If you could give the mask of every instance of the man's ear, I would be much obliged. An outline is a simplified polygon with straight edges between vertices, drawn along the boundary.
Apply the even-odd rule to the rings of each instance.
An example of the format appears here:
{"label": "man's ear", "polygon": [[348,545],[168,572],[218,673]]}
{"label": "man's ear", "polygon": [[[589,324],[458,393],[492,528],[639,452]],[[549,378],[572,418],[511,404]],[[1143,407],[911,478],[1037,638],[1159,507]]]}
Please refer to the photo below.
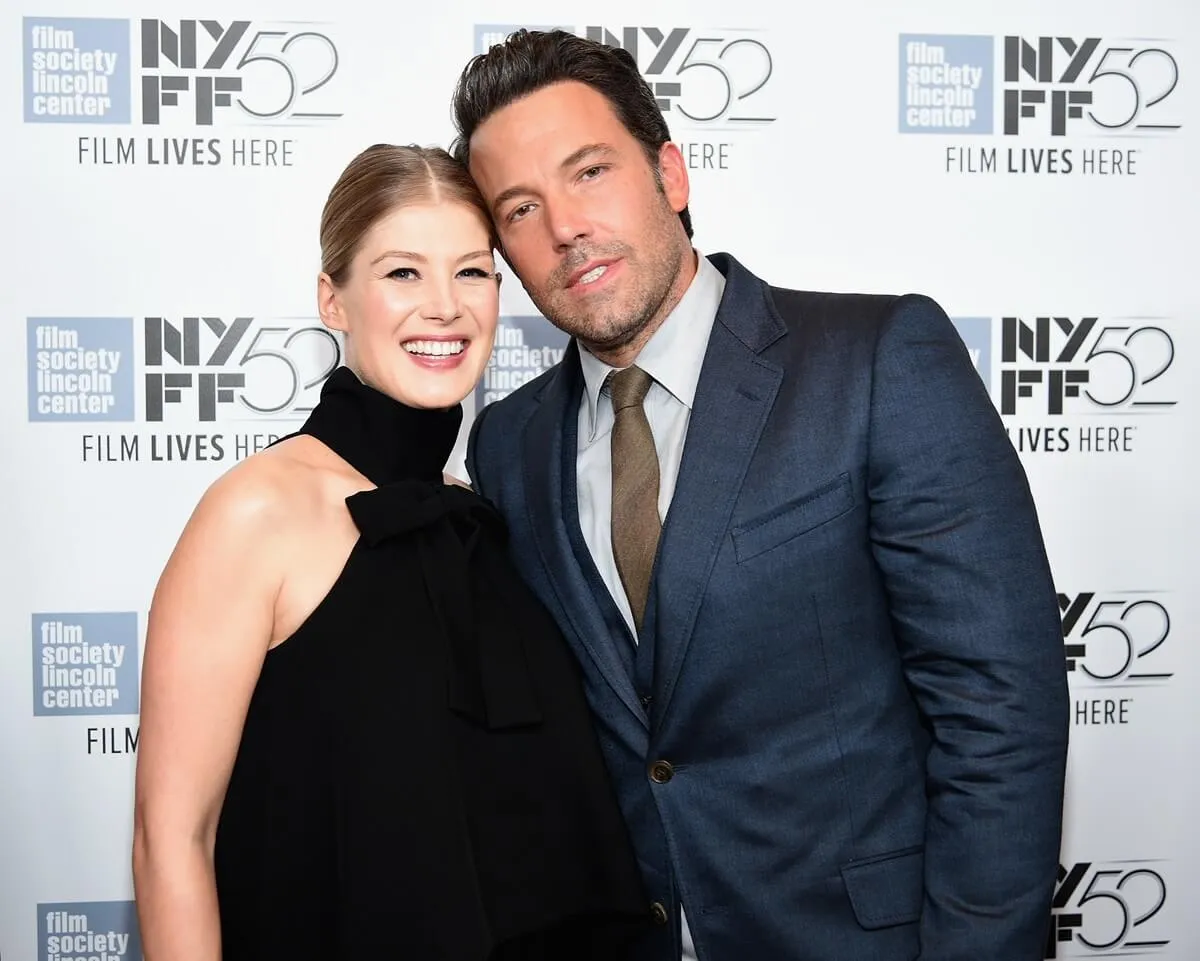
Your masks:
{"label": "man's ear", "polygon": [[660,147],[658,160],[660,176],[664,192],[672,209],[678,214],[689,204],[690,186],[686,164],[678,147],[675,143],[668,141]]}

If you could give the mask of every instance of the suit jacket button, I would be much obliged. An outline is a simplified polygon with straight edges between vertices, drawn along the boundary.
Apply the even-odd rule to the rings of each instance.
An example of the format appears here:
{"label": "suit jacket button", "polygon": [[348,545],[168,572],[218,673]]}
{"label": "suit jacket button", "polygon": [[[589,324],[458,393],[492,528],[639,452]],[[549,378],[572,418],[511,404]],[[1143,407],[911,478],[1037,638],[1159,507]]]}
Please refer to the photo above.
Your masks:
{"label": "suit jacket button", "polygon": [[674,772],[672,765],[663,759],[652,763],[649,770],[650,777],[655,783],[664,784],[668,782],[672,779]]}
{"label": "suit jacket button", "polygon": [[669,917],[666,909],[661,902],[656,901],[651,904],[651,913],[653,921],[656,925],[663,925],[667,924]]}

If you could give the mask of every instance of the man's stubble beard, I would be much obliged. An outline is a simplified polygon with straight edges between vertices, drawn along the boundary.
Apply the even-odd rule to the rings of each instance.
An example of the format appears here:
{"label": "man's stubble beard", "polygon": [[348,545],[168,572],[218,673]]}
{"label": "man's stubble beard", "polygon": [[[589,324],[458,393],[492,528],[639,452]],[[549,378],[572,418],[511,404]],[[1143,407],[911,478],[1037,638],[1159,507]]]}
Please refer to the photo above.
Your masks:
{"label": "man's stubble beard", "polygon": [[[594,310],[568,311],[552,297],[543,296],[526,286],[526,291],[541,313],[555,326],[576,339],[593,353],[605,353],[620,350],[634,341],[652,324],[658,325],[678,300],[673,294],[689,248],[678,240],[675,230],[668,230],[648,241],[647,247],[662,252],[649,263],[650,271],[636,280],[625,278],[621,304],[597,306]],[[619,245],[620,253],[611,247],[609,252],[592,250],[585,257],[572,259],[566,273],[592,258],[620,255],[627,266],[636,270],[640,263],[626,245]],[[550,280],[556,295],[570,297],[556,279],[561,271],[555,271]]]}

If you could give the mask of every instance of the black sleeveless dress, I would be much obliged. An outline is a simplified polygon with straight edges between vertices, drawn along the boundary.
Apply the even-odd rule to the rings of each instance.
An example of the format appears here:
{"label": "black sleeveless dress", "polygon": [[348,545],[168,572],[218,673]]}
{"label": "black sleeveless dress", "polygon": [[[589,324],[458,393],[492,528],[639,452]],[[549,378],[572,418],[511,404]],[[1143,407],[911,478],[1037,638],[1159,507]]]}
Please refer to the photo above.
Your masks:
{"label": "black sleeveless dress", "polygon": [[334,586],[295,634],[269,652],[250,705],[217,831],[215,861],[224,961],[611,961],[622,957],[650,920],[649,904],[590,720],[577,665],[551,619],[509,565],[503,523],[490,504],[466,489],[444,485],[441,472],[456,439],[463,412],[420,410],[401,405],[339,367],[301,431],[319,439],[378,486],[346,499],[360,536]]}

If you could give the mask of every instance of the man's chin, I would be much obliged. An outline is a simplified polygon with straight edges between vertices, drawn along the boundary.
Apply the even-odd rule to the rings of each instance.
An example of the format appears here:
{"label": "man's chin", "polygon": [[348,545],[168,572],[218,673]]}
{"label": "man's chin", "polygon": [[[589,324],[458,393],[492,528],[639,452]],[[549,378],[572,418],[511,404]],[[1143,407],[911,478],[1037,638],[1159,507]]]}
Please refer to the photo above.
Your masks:
{"label": "man's chin", "polygon": [[632,343],[645,328],[645,321],[635,325],[614,329],[610,326],[581,326],[580,332],[574,335],[593,352],[610,352],[620,350]]}
{"label": "man's chin", "polygon": [[615,309],[611,304],[606,305],[606,316],[578,313],[578,304],[575,311],[570,312],[556,308],[561,305],[548,303],[544,306],[534,299],[534,304],[548,321],[568,335],[575,338],[590,349],[604,351],[620,349],[632,342],[645,327],[644,321],[629,326],[627,318],[636,311]]}

